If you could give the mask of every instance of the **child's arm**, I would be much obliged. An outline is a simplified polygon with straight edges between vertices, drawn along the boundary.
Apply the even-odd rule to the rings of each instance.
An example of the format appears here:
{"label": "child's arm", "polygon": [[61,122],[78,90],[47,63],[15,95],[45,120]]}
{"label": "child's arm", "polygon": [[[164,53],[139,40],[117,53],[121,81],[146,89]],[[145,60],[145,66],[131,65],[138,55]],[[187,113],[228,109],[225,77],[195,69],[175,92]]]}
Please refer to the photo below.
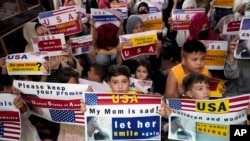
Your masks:
{"label": "child's arm", "polygon": [[177,92],[177,81],[174,75],[172,70],[171,70],[168,75],[166,82],[165,91],[164,97],[167,98],[179,98],[179,96]]}

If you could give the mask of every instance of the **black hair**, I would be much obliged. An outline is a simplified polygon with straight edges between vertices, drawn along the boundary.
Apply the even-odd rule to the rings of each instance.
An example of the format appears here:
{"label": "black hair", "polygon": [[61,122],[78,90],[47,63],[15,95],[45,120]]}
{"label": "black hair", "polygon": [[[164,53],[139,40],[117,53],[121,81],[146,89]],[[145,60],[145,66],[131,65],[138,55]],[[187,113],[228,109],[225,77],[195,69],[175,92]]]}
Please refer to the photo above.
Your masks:
{"label": "black hair", "polygon": [[12,87],[13,83],[13,79],[14,81],[13,77],[10,76],[5,74],[1,74],[0,77],[0,91],[1,91],[5,90],[3,89],[7,87]]}
{"label": "black hair", "polygon": [[176,119],[181,117],[175,116],[171,116],[171,122]]}
{"label": "black hair", "polygon": [[[137,61],[137,63],[135,69],[136,69],[140,66],[142,66],[146,68],[148,72],[148,77],[149,79],[152,75],[152,70],[151,65],[149,61],[145,59],[144,59]],[[135,71],[136,73],[136,70]]]}
{"label": "black hair", "polygon": [[138,14],[139,12],[140,7],[146,7],[149,13],[149,7],[147,3],[146,2],[142,2],[138,5],[137,10]]}
{"label": "black hair", "polygon": [[94,134],[94,139],[97,140],[105,140],[109,139],[109,135],[105,132],[104,131],[100,131]]}
{"label": "black hair", "polygon": [[79,74],[79,73],[72,68],[68,67],[63,67],[65,68],[62,68],[58,71],[56,79],[56,82],[63,83],[67,83],[71,77],[77,78],[76,79],[78,82]]}
{"label": "black hair", "polygon": [[87,119],[87,123],[93,119],[93,118],[97,118],[93,116],[88,116]]}
{"label": "black hair", "polygon": [[35,24],[35,32],[37,29],[38,28],[42,26],[44,26],[44,25],[38,22]]}
{"label": "black hair", "polygon": [[97,63],[93,63],[90,67],[94,68],[95,74],[99,76],[100,78],[101,83],[103,80],[104,82],[105,77],[106,79],[107,73],[107,67],[105,65],[101,65]]}
{"label": "black hair", "polygon": [[209,84],[209,78],[206,76],[200,73],[194,72],[192,73],[190,73],[185,76],[182,82],[183,87],[185,92],[192,89],[192,85],[195,83],[199,83],[203,82],[207,84]]}
{"label": "black hair", "polygon": [[198,53],[196,52],[206,53],[207,51],[205,46],[201,41],[197,40],[189,40],[185,42],[182,49],[182,56],[185,57],[186,57],[186,55],[194,52]]}
{"label": "black hair", "polygon": [[108,75],[107,80],[110,81],[111,77],[116,76],[123,75],[127,77],[129,80],[130,75],[130,71],[128,67],[124,65],[111,65],[108,69]]}

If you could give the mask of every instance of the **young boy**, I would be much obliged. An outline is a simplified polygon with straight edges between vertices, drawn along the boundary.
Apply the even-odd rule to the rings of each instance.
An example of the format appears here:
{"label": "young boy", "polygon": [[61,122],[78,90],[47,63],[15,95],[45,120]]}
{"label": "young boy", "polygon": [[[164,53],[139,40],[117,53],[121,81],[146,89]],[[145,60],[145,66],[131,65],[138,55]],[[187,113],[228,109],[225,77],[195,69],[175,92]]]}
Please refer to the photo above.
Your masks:
{"label": "young boy", "polygon": [[166,82],[165,95],[164,93],[165,98],[180,98],[183,93],[183,90],[181,86],[182,81],[186,74],[194,72],[198,72],[203,74],[209,77],[211,77],[211,75],[207,68],[204,67],[204,64],[206,52],[206,47],[200,41],[196,40],[190,40],[184,43],[181,55],[182,55],[182,59],[181,63],[173,67],[170,71],[167,78]]}
{"label": "young boy", "polygon": [[106,77],[106,67],[96,63],[95,63],[90,66],[90,70],[88,71],[87,78],[88,80],[97,82],[102,83],[103,83]]}
{"label": "young boy", "polygon": [[21,115],[21,137],[20,141],[39,141],[41,140],[38,134],[36,129],[31,123],[29,120],[29,117],[31,114],[27,106],[27,105],[24,104],[22,99],[20,95],[19,96],[19,91],[12,86],[13,80],[13,79],[11,76],[7,75],[0,75],[0,93],[8,93],[16,95],[16,97],[13,102],[17,109],[18,108],[20,111]]}

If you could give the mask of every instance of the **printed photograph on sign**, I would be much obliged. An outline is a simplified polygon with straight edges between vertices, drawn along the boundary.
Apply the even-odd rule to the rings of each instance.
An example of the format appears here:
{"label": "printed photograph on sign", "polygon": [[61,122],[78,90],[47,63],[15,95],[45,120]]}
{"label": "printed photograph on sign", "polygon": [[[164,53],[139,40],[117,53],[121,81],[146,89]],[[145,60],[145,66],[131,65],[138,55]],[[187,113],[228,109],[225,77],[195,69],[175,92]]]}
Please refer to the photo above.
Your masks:
{"label": "printed photograph on sign", "polygon": [[250,59],[250,40],[245,40],[239,39],[241,40],[238,40],[236,48],[234,54],[235,58],[240,59]]}

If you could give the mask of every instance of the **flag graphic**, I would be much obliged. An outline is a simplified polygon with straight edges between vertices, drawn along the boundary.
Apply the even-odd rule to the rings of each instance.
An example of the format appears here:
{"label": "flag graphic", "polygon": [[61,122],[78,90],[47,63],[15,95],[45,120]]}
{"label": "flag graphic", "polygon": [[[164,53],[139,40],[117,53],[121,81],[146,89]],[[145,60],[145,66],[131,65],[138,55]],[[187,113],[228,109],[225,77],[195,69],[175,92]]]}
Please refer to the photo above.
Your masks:
{"label": "flag graphic", "polygon": [[20,122],[13,122],[7,121],[9,122],[0,122],[0,140],[6,140],[19,141],[20,139],[21,128],[20,127]]}
{"label": "flag graphic", "polygon": [[250,30],[250,19],[243,19],[242,26],[241,30]]}
{"label": "flag graphic", "polygon": [[122,16],[122,14],[119,10],[115,9],[104,9],[105,11],[110,13],[114,15],[118,18],[121,18]]}
{"label": "flag graphic", "polygon": [[[196,101],[198,101],[199,100],[187,99],[168,99],[167,101],[169,106],[174,109],[179,110],[192,111],[196,111]],[[229,112],[234,112],[242,110],[247,108],[249,103],[249,95],[244,95],[236,97],[228,98],[229,102]],[[210,100],[211,102],[215,100]],[[220,100],[222,100],[221,98]]]}
{"label": "flag graphic", "polygon": [[74,7],[69,7],[61,9],[57,10],[54,10],[45,12],[39,13],[38,18],[39,16],[39,19],[47,18],[58,15],[71,12],[74,11],[76,11],[76,8]]}
{"label": "flag graphic", "polygon": [[[157,96],[149,95],[145,95],[127,94],[119,94],[101,93],[85,93],[85,99],[86,105],[106,105],[123,104],[133,104],[137,105],[138,104],[160,104],[161,102],[161,97]],[[127,97],[129,102],[132,99],[136,98],[138,102],[134,102],[130,103],[131,102],[125,103],[124,103],[121,101],[125,98],[123,97]]]}
{"label": "flag graphic", "polygon": [[125,37],[120,37],[120,40],[122,41],[119,41],[127,46],[132,47],[132,43],[130,39],[128,39]]}
{"label": "flag graphic", "polygon": [[152,81],[146,81],[140,80],[142,81],[138,81],[137,84],[138,84],[142,87],[151,87],[152,85]]}
{"label": "flag graphic", "polygon": [[205,12],[204,9],[190,9],[186,10],[180,9],[174,9],[173,12],[173,14],[194,14],[198,12]]}
{"label": "flag graphic", "polygon": [[50,109],[49,112],[50,110],[51,117],[53,121],[60,122],[66,122],[73,123],[84,124],[84,114],[79,110],[60,110]]}

